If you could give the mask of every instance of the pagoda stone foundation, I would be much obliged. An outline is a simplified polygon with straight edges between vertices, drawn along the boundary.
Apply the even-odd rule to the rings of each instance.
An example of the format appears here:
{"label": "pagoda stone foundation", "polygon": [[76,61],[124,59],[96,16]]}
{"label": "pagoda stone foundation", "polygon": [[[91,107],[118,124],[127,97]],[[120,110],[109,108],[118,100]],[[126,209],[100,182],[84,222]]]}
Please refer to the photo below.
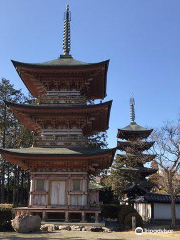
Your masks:
{"label": "pagoda stone foundation", "polygon": [[[32,214],[39,214],[43,220],[81,221],[84,222],[94,216],[94,220],[98,223],[98,217],[100,212],[99,203],[99,191],[102,186],[93,185],[90,181],[90,175],[94,176],[103,170],[107,169],[111,166],[116,149],[100,149],[89,147],[88,142],[89,137],[93,136],[100,132],[105,132],[109,126],[109,120],[112,101],[101,103],[106,96],[106,81],[107,77],[108,61],[97,63],[87,63],[75,60],[70,54],[70,14],[68,5],[64,17],[63,53],[60,57],[52,61],[34,64],[12,61],[14,66],[22,80],[30,92],[37,100],[37,104],[31,105],[6,102],[7,107],[11,110],[20,122],[28,129],[34,133],[34,142],[32,147],[16,149],[0,149],[0,152],[3,158],[11,163],[20,167],[25,170],[29,171],[31,178],[31,182],[29,204],[27,207],[19,207],[14,209],[16,215],[27,213]],[[94,100],[101,100],[100,104],[94,104]]]}

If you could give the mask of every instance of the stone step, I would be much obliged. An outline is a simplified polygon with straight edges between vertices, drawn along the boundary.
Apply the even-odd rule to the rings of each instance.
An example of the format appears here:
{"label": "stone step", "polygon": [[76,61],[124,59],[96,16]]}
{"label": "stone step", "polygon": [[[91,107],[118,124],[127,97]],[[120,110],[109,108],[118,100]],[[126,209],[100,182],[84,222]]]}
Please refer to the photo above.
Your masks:
{"label": "stone step", "polygon": [[43,221],[42,220],[41,225],[49,225],[47,224],[53,225],[51,224],[60,226],[63,225],[61,226],[65,225],[74,226],[72,225],[81,226],[85,226],[100,227],[105,227],[105,222],[94,223],[86,222],[60,222],[56,221],[58,222],[52,221]]}

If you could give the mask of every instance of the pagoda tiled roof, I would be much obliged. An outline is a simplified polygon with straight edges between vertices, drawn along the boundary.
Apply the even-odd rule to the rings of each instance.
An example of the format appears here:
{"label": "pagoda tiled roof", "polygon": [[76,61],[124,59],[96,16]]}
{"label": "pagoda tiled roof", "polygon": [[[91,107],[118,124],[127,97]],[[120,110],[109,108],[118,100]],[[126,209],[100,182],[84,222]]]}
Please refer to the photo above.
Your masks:
{"label": "pagoda tiled roof", "polygon": [[12,155],[27,156],[33,156],[37,155],[38,156],[56,156],[61,157],[68,156],[75,157],[88,156],[99,155],[115,151],[116,149],[117,148],[109,149],[104,149],[86,148],[45,148],[31,147],[29,148],[11,149],[0,149],[0,153],[8,153]]}
{"label": "pagoda tiled roof", "polygon": [[135,124],[131,124],[119,130],[124,131],[145,131],[149,130],[139,125]]}
{"label": "pagoda tiled roof", "polygon": [[47,81],[52,81],[59,83],[66,81],[68,81],[69,78],[74,81],[82,81],[84,85],[80,85],[86,89],[86,84],[89,83],[89,89],[87,94],[89,99],[93,100],[98,99],[104,99],[106,96],[107,79],[107,75],[109,60],[104,61],[96,63],[87,63],[76,60],[72,58],[66,57],[61,57],[54,60],[41,63],[25,63],[11,60],[17,72],[28,89],[34,97],[38,98],[42,95],[46,95],[48,90],[46,85],[44,85],[43,79],[45,78],[47,80],[48,76],[53,76],[54,81],[53,79]]}
{"label": "pagoda tiled roof", "polygon": [[77,60],[71,57],[62,57],[49,61],[38,63],[27,63],[11,60],[13,64],[16,68],[20,67],[35,68],[40,68],[38,67],[45,68],[53,68],[76,67],[83,67],[85,68],[89,66],[92,67],[92,66],[105,65],[109,63],[109,60],[104,61],[96,63],[88,63]]}
{"label": "pagoda tiled roof", "polygon": [[145,181],[141,181],[139,184],[140,187],[147,189],[149,188],[150,189],[158,185],[156,185],[156,184],[147,180],[143,180]]}
{"label": "pagoda tiled roof", "polygon": [[[139,183],[136,182],[135,184],[135,182],[129,187],[123,190],[123,193],[125,193],[129,195],[128,200],[130,196],[130,198],[132,202],[141,202],[145,201],[145,195],[146,197],[149,193],[147,189],[155,186],[157,185],[153,183],[148,181],[143,181]],[[139,196],[135,198],[134,199],[134,194],[138,194]],[[125,201],[126,203],[126,200]]]}
{"label": "pagoda tiled roof", "polygon": [[[135,198],[135,202],[148,202],[163,203],[171,203],[171,196],[168,194],[155,193],[147,192],[145,195],[145,196],[137,198],[136,200]],[[178,203],[180,203],[180,195],[177,195],[175,198],[175,202]]]}
{"label": "pagoda tiled roof", "polygon": [[131,186],[123,190],[123,193],[138,192],[142,194],[144,194],[148,191],[142,187],[138,186],[140,185],[136,183],[133,183]]}
{"label": "pagoda tiled roof", "polygon": [[86,63],[81,61],[75,60],[75,59],[71,57],[72,58],[58,58],[54,60],[49,61],[35,64],[33,65],[44,66],[77,66],[84,65],[88,65],[91,63]]}
{"label": "pagoda tiled roof", "polygon": [[65,168],[71,165],[71,169],[81,168],[83,164],[87,171],[95,171],[99,169],[106,169],[110,167],[112,163],[116,149],[117,148],[109,149],[103,149],[81,148],[83,149],[75,148],[45,148],[29,147],[31,148],[11,149],[0,149],[0,155],[4,158],[9,162],[18,166],[25,170],[37,171],[37,167],[41,171],[47,171],[55,171],[59,170],[60,171]]}
{"label": "pagoda tiled roof", "polygon": [[135,150],[142,151],[148,150],[152,145],[153,147],[154,141],[149,142],[143,141],[118,141],[117,144],[118,149],[124,151],[128,152],[127,151],[127,149],[131,149],[135,151]]}
{"label": "pagoda tiled roof", "polygon": [[142,139],[146,138],[150,135],[153,130],[154,129],[148,129],[141,126],[135,123],[131,123],[131,124],[123,128],[119,129],[118,130],[117,138],[126,139],[126,140],[136,138],[134,139],[138,138]]}
{"label": "pagoda tiled roof", "polygon": [[136,172],[148,174],[152,174],[157,172],[159,170],[157,169],[150,168],[144,167],[125,167],[127,168],[123,167],[120,169],[128,172],[131,171],[132,172]]}
{"label": "pagoda tiled roof", "polygon": [[5,102],[8,107],[13,107],[17,109],[26,109],[39,110],[43,109],[54,110],[66,110],[64,111],[73,110],[77,110],[75,109],[82,111],[80,110],[86,109],[86,110],[90,109],[94,109],[105,106],[111,106],[112,104],[112,100],[106,102],[97,104],[79,105],[68,105],[64,106],[55,104],[53,105],[54,104],[49,105],[45,104],[38,105],[22,104],[6,101]]}
{"label": "pagoda tiled roof", "polygon": [[43,119],[43,118],[52,116],[55,117],[63,117],[64,119],[67,117],[73,117],[77,116],[77,117],[81,116],[86,118],[88,115],[88,118],[92,117],[94,118],[93,123],[92,129],[88,133],[87,131],[86,135],[91,135],[97,133],[95,132],[106,131],[109,127],[109,120],[112,101],[102,103],[98,104],[86,105],[73,105],[69,106],[53,105],[37,105],[19,104],[10,102],[6,102],[6,105],[13,111],[15,115],[19,120],[23,124],[30,130],[37,132],[41,132],[41,128],[39,124],[35,121],[33,117],[36,116],[39,118]]}
{"label": "pagoda tiled roof", "polygon": [[144,163],[154,160],[154,159],[156,156],[157,155],[143,154],[133,154],[127,153],[129,154],[117,154],[117,158],[120,158],[123,162],[123,160],[127,161],[127,160],[131,161],[131,159],[134,160],[132,159],[137,159],[137,162],[142,163]]}

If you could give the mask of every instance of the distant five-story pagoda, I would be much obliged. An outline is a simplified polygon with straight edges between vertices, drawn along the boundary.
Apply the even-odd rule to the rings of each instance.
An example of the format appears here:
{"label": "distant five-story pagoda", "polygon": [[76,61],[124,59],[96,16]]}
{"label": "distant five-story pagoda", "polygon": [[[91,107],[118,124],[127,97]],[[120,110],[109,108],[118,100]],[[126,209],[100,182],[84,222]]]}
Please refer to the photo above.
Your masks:
{"label": "distant five-story pagoda", "polygon": [[[124,128],[118,129],[117,139],[118,137],[117,146],[118,150],[126,152],[126,154],[117,154],[116,161],[122,164],[122,167],[120,168],[121,174],[124,178],[128,188],[123,189],[123,193],[127,195],[126,201],[131,202],[135,201],[138,196],[145,195],[145,193],[152,190],[155,185],[153,182],[149,181],[147,177],[157,172],[157,169],[150,168],[143,165],[150,163],[157,156],[142,152],[149,150],[153,146],[154,142],[152,141],[147,141],[147,139],[150,135],[154,129],[148,129],[143,127],[139,125],[135,122],[135,101],[133,97],[131,97],[130,102],[130,113],[131,121],[130,125],[129,125]],[[122,139],[127,141],[119,141]]]}
{"label": "distant five-story pagoda", "polygon": [[15,208],[15,213],[20,214],[25,212],[33,214],[41,214],[43,220],[54,218],[69,221],[73,217],[77,218],[81,214],[81,220],[85,222],[87,213],[95,214],[96,221],[98,221],[99,208],[94,208],[89,204],[92,200],[98,204],[98,194],[94,195],[89,186],[89,174],[96,174],[100,171],[110,167],[114,157],[115,149],[97,149],[88,147],[88,137],[107,130],[109,123],[110,112],[112,101],[96,104],[90,104],[97,99],[104,99],[106,96],[106,82],[108,65],[109,61],[97,63],[87,63],[75,60],[70,54],[70,25],[71,15],[68,5],[64,17],[63,54],[59,58],[51,61],[35,64],[12,61],[20,77],[32,95],[39,100],[37,105],[18,104],[9,102],[5,102],[22,124],[32,131],[38,134],[35,138],[33,147],[21,149],[1,149],[0,152],[6,160],[30,172],[31,176],[31,184],[30,191],[29,206],[25,208]]}

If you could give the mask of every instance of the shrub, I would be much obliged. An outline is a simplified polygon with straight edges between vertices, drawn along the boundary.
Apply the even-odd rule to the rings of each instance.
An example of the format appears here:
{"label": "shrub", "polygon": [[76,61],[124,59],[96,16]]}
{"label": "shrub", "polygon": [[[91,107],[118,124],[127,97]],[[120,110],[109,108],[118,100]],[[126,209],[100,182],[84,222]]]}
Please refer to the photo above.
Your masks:
{"label": "shrub", "polygon": [[137,213],[137,212],[132,206],[128,205],[121,205],[119,213],[119,218],[118,219],[119,223],[124,224],[125,218],[125,217],[131,213]]}
{"label": "shrub", "polygon": [[106,219],[111,218],[109,219],[114,219],[118,218],[119,211],[120,209],[120,205],[112,204],[104,204],[102,205],[101,206],[101,211],[102,209],[101,214],[102,218]]}
{"label": "shrub", "polygon": [[12,231],[13,229],[11,225],[12,213],[12,205],[10,204],[0,204],[0,232],[5,231]]}
{"label": "shrub", "polygon": [[143,222],[142,217],[138,214],[140,213],[131,213],[129,214],[125,217],[125,221],[124,222],[125,226],[128,226],[132,228],[132,217],[135,217],[136,219],[136,227],[143,227]]}

